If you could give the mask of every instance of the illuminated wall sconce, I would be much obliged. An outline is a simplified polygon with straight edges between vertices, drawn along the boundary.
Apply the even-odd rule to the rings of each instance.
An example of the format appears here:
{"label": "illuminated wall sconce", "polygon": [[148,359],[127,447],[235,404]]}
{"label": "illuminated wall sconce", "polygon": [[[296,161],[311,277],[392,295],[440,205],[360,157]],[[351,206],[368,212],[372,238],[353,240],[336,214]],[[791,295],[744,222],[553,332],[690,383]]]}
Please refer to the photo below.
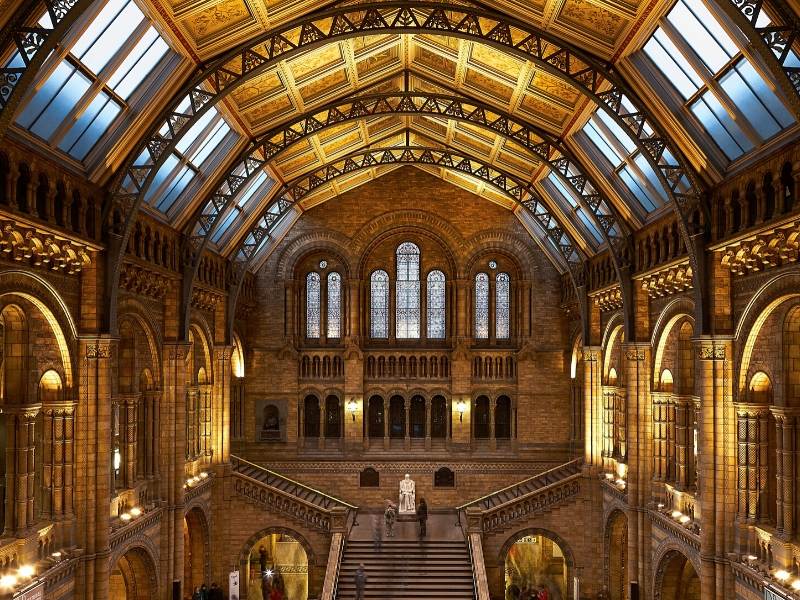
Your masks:
{"label": "illuminated wall sconce", "polygon": [[459,418],[460,422],[463,422],[463,415],[466,410],[466,405],[464,401],[463,400],[459,400],[456,404],[456,409],[459,414]]}
{"label": "illuminated wall sconce", "polygon": [[355,421],[356,417],[355,417],[357,409],[357,404],[355,400],[351,399],[347,404],[347,408],[348,412],[350,412],[353,421]]}

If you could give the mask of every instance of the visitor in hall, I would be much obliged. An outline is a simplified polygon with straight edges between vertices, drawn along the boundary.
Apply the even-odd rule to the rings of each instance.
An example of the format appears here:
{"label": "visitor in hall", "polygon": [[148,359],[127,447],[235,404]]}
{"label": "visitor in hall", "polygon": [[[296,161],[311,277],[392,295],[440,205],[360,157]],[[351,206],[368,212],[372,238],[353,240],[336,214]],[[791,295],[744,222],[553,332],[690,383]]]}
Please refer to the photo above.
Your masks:
{"label": "visitor in hall", "polygon": [[428,509],[427,504],[424,498],[421,498],[417,510],[417,517],[419,524],[419,534],[420,538],[424,538],[426,535],[426,527],[428,515]]}
{"label": "visitor in hall", "polygon": [[367,581],[368,577],[364,569],[364,564],[360,563],[355,573],[354,578],[355,585],[356,589],[356,600],[363,600],[364,589]]}
{"label": "visitor in hall", "polygon": [[387,507],[384,514],[384,518],[386,529],[386,533],[387,537],[394,537],[394,526],[396,518],[396,510],[394,504],[390,501],[387,500]]}
{"label": "visitor in hall", "polygon": [[375,552],[380,552],[382,547],[383,527],[381,523],[378,515],[373,517],[373,538],[374,548]]}
{"label": "visitor in hall", "polygon": [[209,590],[208,600],[224,600],[224,595],[222,589],[218,586],[216,582],[212,582],[211,586]]}

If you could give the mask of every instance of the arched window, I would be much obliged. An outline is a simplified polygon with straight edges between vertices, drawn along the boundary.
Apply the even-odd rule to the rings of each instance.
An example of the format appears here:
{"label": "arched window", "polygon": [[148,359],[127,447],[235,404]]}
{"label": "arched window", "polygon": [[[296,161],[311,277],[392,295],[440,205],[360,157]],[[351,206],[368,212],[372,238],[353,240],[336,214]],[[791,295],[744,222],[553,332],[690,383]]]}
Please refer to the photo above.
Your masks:
{"label": "arched window", "polygon": [[419,248],[411,242],[405,242],[400,245],[396,252],[396,335],[397,339],[420,338],[420,287],[419,276],[420,254]]}
{"label": "arched window", "polygon": [[510,276],[506,273],[498,273],[496,277],[496,288],[495,292],[496,296],[495,313],[495,333],[497,339],[508,339],[510,336]]}
{"label": "arched window", "polygon": [[339,339],[341,336],[341,277],[339,273],[335,272],[330,272],[327,277],[327,337],[330,339]]}
{"label": "arched window", "polygon": [[388,274],[382,270],[378,270],[372,273],[370,283],[370,325],[372,338],[388,338],[389,322],[388,314],[389,308],[389,281]]}
{"label": "arched window", "polygon": [[475,280],[475,338],[480,339],[487,339],[489,336],[489,279],[487,273],[477,273]]}
{"label": "arched window", "polygon": [[306,338],[320,338],[320,275],[314,271],[307,274],[306,289]]}
{"label": "arched window", "polygon": [[427,277],[427,336],[431,339],[444,339],[446,330],[446,314],[445,285],[446,279],[444,273],[438,270],[434,270],[429,273]]}

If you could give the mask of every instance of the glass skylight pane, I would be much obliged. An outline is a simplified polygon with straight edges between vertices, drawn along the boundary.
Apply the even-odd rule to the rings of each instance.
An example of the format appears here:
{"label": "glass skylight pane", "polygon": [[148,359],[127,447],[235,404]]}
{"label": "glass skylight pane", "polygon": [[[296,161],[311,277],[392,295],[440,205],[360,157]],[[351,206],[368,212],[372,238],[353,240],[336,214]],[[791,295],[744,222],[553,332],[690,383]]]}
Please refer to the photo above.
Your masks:
{"label": "glass skylight pane", "polygon": [[153,181],[148,190],[145,196],[145,201],[150,202],[159,188],[170,176],[173,170],[177,165],[179,161],[178,157],[174,154],[170,154],[156,174]]}
{"label": "glass skylight pane", "polygon": [[583,210],[579,209],[576,211],[578,216],[598,244],[603,242],[603,238],[600,232],[591,219],[585,214]]}
{"label": "glass skylight pane", "polygon": [[67,63],[62,61],[54,70],[51,75],[24,108],[17,119],[17,123],[26,128],[30,128],[36,119],[55,96],[73,71],[73,68]]}
{"label": "glass skylight pane", "polygon": [[620,177],[630,191],[642,207],[642,208],[648,212],[654,211],[656,207],[651,200],[649,196],[639,183],[635,176],[631,171],[629,167],[625,166],[619,173]]}
{"label": "glass skylight pane", "polygon": [[76,71],[65,83],[59,92],[42,113],[31,128],[32,132],[47,140],[64,121],[65,116],[71,111],[88,89],[90,85],[90,81],[80,73]]}
{"label": "glass skylight pane", "polygon": [[577,207],[578,205],[572,193],[567,188],[562,181],[560,177],[551,171],[548,177],[549,181],[555,186],[558,191],[569,204],[573,208]]}
{"label": "glass skylight pane", "polygon": [[744,135],[740,128],[736,125],[716,99],[711,92],[707,92],[691,106],[691,110],[695,114],[711,137],[731,160],[736,158],[752,148],[752,145]]}
{"label": "glass skylight pane", "polygon": [[261,171],[242,194],[237,202],[237,206],[242,207],[248,202],[259,189],[261,186],[268,178],[265,172]]}
{"label": "glass skylight pane", "polygon": [[[189,146],[191,146],[202,133],[203,131],[208,125],[218,114],[216,110],[213,107],[205,113],[198,120],[177,143],[176,147],[179,152],[185,153]],[[187,107],[177,112],[186,112],[188,109],[188,101],[186,101]]]}
{"label": "glass skylight pane", "polygon": [[193,178],[196,173],[186,165],[180,171],[179,175],[175,178],[162,199],[157,206],[158,210],[166,213],[171,207]]}
{"label": "glass skylight pane", "polygon": [[654,198],[653,201],[659,204],[667,201],[667,197],[666,192],[655,170],[651,167],[650,163],[645,156],[641,154],[637,154],[634,160],[637,166],[647,179],[647,181],[652,188],[654,190],[659,194],[661,202],[658,202],[659,198]]}
{"label": "glass skylight pane", "polygon": [[701,78],[662,30],[659,28],[644,48],[646,53],[667,79],[686,100],[704,84]]}
{"label": "glass skylight pane", "polygon": [[143,37],[126,58],[109,80],[109,85],[118,94],[126,100],[165,55],[169,47],[158,34],[153,27],[150,27]]}
{"label": "glass skylight pane", "polygon": [[[743,57],[737,64],[735,68],[739,76],[748,86],[753,95],[753,99],[758,99],[759,103],[778,124],[779,128],[786,128],[794,124],[794,118],[763,78],[759,75],[750,62]],[[751,113],[744,109],[743,111],[761,134],[758,123],[750,117]],[[723,88],[725,88],[724,77],[723,79]],[[737,106],[741,106],[737,101]]]}
{"label": "glass skylight pane", "polygon": [[221,119],[214,127],[190,158],[191,162],[197,166],[201,165],[206,159],[212,151],[216,149],[230,130],[226,123]]}
{"label": "glass skylight pane", "polygon": [[[755,94],[736,68],[731,70],[721,78],[720,83],[722,87],[734,103],[747,117],[762,139],[770,138],[782,128],[767,108]],[[761,79],[753,70],[750,74],[756,79]]]}
{"label": "glass skylight pane", "polygon": [[595,114],[595,117],[600,119],[603,123],[609,129],[611,133],[621,145],[625,148],[626,152],[630,153],[634,152],[637,148],[635,143],[631,137],[612,117],[602,110],[598,110]]}
{"label": "glass skylight pane", "polygon": [[622,160],[622,157],[610,144],[604,133],[597,129],[594,123],[590,120],[584,128],[583,130],[598,150],[616,167]]}
{"label": "glass skylight pane", "polygon": [[72,54],[80,59],[88,49],[103,32],[131,0],[108,0],[104,7],[92,21],[85,31],[73,46]]}
{"label": "glass skylight pane", "polygon": [[214,244],[218,243],[228,229],[239,214],[239,210],[231,210],[224,218],[217,228],[212,236],[211,240]]}
{"label": "glass skylight pane", "polygon": [[108,26],[84,54],[80,55],[73,49],[74,53],[80,58],[81,62],[93,72],[98,73],[119,50],[122,45],[126,42],[134,28],[140,24],[144,16],[132,0]]}
{"label": "glass skylight pane", "polygon": [[111,123],[121,111],[121,107],[106,94],[101,92],[93,101],[67,133],[59,144],[59,148],[69,153],[78,160],[82,160],[97,141],[106,131]]}
{"label": "glass skylight pane", "polygon": [[733,41],[725,32],[716,19],[705,7],[700,0],[681,0],[675,6],[667,17],[690,45],[695,48],[701,60],[705,63],[712,73],[717,73],[739,50]]}

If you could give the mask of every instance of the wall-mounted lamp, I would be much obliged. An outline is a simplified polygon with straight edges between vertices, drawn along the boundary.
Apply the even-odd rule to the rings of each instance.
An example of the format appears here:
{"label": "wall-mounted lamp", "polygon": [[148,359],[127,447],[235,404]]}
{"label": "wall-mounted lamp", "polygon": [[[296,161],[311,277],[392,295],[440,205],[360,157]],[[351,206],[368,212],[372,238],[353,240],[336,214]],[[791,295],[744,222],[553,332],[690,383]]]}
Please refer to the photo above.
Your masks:
{"label": "wall-mounted lamp", "polygon": [[464,401],[463,400],[459,400],[456,404],[456,408],[458,413],[459,413],[460,422],[463,422],[463,415],[466,409],[466,405]]}
{"label": "wall-mounted lamp", "polygon": [[347,409],[350,413],[352,417],[352,420],[355,421],[355,416],[357,409],[357,404],[355,400],[351,399],[347,404]]}

